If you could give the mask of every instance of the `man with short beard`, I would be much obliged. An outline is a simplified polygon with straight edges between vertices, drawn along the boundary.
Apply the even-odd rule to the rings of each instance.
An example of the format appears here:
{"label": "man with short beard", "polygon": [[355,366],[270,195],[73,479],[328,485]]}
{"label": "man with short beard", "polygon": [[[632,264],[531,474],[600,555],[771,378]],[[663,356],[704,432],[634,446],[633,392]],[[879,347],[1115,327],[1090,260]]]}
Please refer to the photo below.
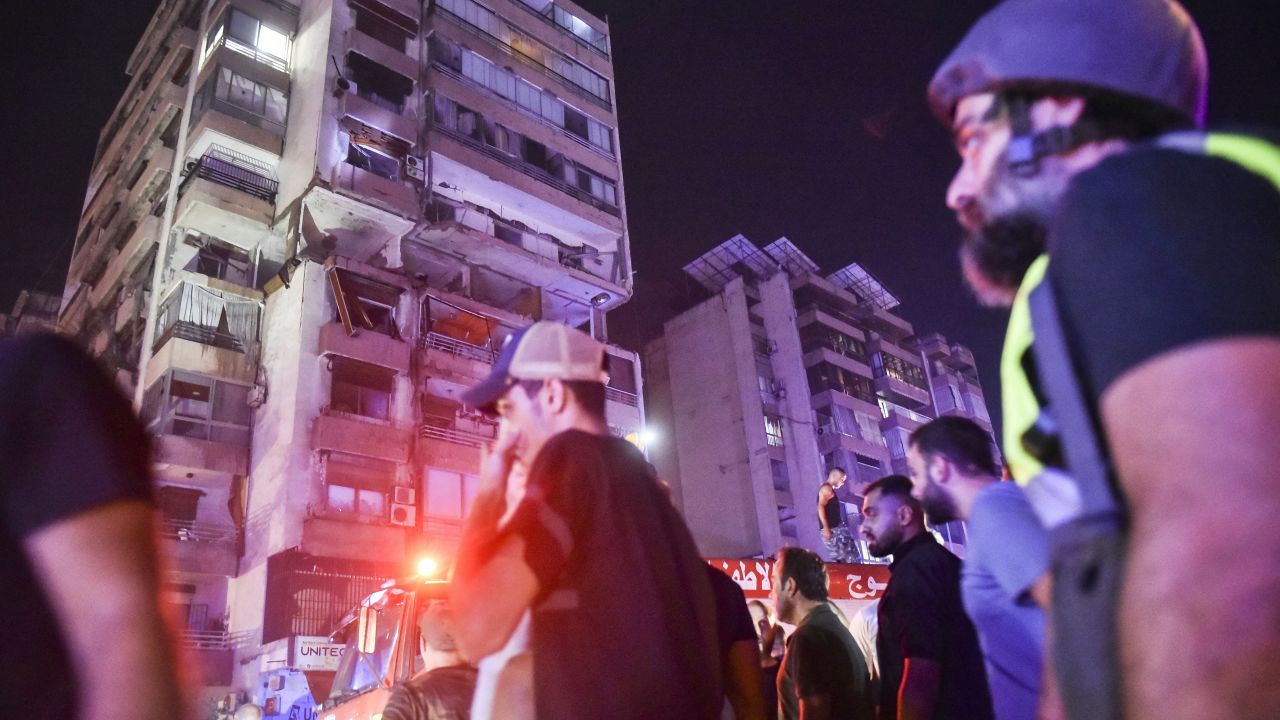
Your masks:
{"label": "man with short beard", "polygon": [[877,557],[892,555],[891,578],[878,607],[877,655],[880,666],[879,720],[985,720],[993,717],[980,649],[973,626],[963,610],[959,588],[960,560],[940,545],[926,528],[920,505],[912,495],[911,479],[900,475],[891,475],[871,483],[864,492],[862,534],[868,541],[870,552]]}
{"label": "man with short beard", "polygon": [[[1280,663],[1280,578],[1268,553],[1240,553],[1242,547],[1280,547],[1280,486],[1274,479],[1280,451],[1273,434],[1280,422],[1280,148],[1254,135],[1199,132],[1207,99],[1207,55],[1194,21],[1174,0],[1006,0],[978,21],[935,74],[928,91],[933,112],[951,128],[962,163],[946,194],[969,236],[961,252],[962,268],[984,302],[1013,305],[1001,369],[1005,457],[1050,532],[1054,571],[1055,657],[1068,710],[1074,718],[1272,717],[1280,695],[1272,676]],[[1212,533],[1187,532],[1195,524],[1216,528]]]}
{"label": "man with short beard", "polygon": [[948,416],[924,424],[910,435],[907,459],[914,495],[921,503],[930,522],[936,525],[958,519],[966,521],[967,536],[965,557],[961,574],[961,591],[965,610],[977,629],[983,652],[996,720],[1031,720],[1035,717],[1040,693],[1045,629],[1044,609],[1049,604],[1048,538],[1018,485],[1001,481],[987,432],[968,418]]}

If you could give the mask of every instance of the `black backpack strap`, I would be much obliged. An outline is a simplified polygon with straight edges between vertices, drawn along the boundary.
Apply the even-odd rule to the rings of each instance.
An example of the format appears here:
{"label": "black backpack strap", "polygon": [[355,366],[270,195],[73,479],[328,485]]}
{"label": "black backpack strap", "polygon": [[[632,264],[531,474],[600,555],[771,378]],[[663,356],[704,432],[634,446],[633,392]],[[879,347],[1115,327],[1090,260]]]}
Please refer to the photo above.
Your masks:
{"label": "black backpack strap", "polygon": [[1053,590],[1054,661],[1064,704],[1071,720],[1119,720],[1122,716],[1122,699],[1116,636],[1116,609],[1122,578],[1126,544],[1126,525],[1122,505],[1112,488],[1108,463],[1071,361],[1051,283],[1047,277],[1032,293],[1029,300],[1035,339],[1032,347],[1041,386],[1048,398],[1047,408],[1060,432],[1061,448],[1070,472],[1079,489],[1082,514],[1050,530]]}

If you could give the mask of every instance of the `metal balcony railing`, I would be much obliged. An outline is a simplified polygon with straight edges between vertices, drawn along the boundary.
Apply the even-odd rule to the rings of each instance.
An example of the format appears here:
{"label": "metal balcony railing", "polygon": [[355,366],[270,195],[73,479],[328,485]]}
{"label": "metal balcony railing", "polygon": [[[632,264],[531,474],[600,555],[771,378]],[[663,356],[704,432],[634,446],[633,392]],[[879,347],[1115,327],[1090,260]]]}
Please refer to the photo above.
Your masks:
{"label": "metal balcony railing", "polygon": [[184,542],[217,543],[233,543],[236,538],[236,529],[228,524],[175,520],[167,519],[162,522],[162,535],[169,538]]}
{"label": "metal balcony railing", "polygon": [[218,145],[212,145],[200,158],[188,161],[183,171],[184,179],[179,188],[180,197],[195,178],[202,178],[227,186],[274,204],[278,188],[278,181],[273,177],[271,168],[257,160]]}
{"label": "metal balcony railing", "polygon": [[606,400],[612,401],[634,407],[638,406],[638,398],[636,394],[610,387],[607,386],[605,390]]}
{"label": "metal balcony railing", "polygon": [[497,351],[468,343],[436,332],[428,332],[420,337],[419,344],[419,349],[437,349],[457,356],[490,364],[495,363]]}
{"label": "metal balcony railing", "polygon": [[517,158],[470,136],[441,124],[437,123],[432,128],[501,163],[526,174],[560,191],[616,217],[621,217],[619,208],[603,200],[557,176]]}
{"label": "metal balcony railing", "polygon": [[478,433],[448,428],[442,428],[429,425],[420,425],[419,430],[419,437],[427,439],[441,440],[447,442],[468,447],[481,448],[492,442],[494,438]]}
{"label": "metal balcony railing", "polygon": [[247,631],[234,632],[211,630],[207,631],[189,630],[182,630],[179,637],[181,647],[189,649],[212,650],[228,650],[247,646],[250,640],[251,633]]}

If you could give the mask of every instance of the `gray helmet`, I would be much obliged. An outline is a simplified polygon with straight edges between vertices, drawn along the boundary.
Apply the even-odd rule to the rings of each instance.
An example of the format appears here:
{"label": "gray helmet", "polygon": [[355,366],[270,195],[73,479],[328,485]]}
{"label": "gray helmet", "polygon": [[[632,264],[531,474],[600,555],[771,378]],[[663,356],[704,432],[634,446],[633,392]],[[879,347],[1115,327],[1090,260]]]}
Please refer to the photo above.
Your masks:
{"label": "gray helmet", "polygon": [[1087,86],[1147,101],[1181,114],[1198,126],[1203,123],[1207,99],[1208,79],[1207,55],[1198,29],[1189,14],[1174,0],[1007,0],[987,13],[973,27],[936,72],[927,91],[932,110],[943,123],[950,123],[956,104],[966,95],[1020,87]]}

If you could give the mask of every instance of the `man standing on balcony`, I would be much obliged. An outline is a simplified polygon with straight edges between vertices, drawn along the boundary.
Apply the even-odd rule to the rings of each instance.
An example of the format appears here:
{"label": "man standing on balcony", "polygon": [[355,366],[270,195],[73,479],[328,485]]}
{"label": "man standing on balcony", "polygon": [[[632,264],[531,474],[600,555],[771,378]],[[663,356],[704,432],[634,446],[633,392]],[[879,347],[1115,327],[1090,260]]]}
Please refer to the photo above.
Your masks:
{"label": "man standing on balcony", "polygon": [[829,471],[826,481],[819,488],[817,504],[817,512],[823,541],[832,562],[852,563],[860,561],[858,548],[851,534],[842,504],[836,492],[847,481],[847,473],[843,468],[835,467]]}
{"label": "man standing on balcony", "polygon": [[[633,445],[610,435],[605,419],[604,346],[587,335],[554,322],[540,322],[510,337],[489,377],[463,395],[464,403],[502,417],[497,440],[485,459],[480,488],[465,526],[451,589],[459,647],[467,658],[480,658],[502,647],[526,610],[530,610],[535,707],[538,718],[706,718],[718,716],[723,702],[715,604],[707,571],[688,530],[645,459]],[[505,488],[512,466],[518,462],[529,467],[525,494],[503,525]]]}

